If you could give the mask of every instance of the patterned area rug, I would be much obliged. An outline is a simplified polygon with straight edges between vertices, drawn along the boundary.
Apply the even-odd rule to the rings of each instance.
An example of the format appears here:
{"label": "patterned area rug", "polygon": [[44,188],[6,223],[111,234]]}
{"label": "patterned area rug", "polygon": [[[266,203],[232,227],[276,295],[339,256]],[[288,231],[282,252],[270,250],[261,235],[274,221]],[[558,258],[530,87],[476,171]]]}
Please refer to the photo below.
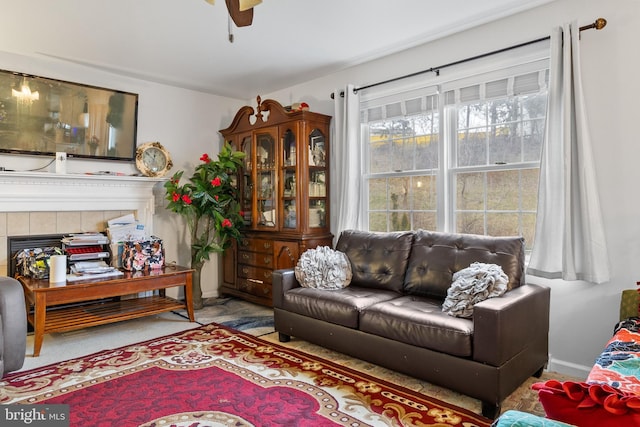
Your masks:
{"label": "patterned area rug", "polygon": [[71,425],[112,426],[310,426],[438,426],[485,427],[490,425],[490,421],[472,412],[393,384],[362,372],[216,324],[210,324],[198,328],[44,367],[10,374],[0,382],[0,404],[31,403],[70,404]]}

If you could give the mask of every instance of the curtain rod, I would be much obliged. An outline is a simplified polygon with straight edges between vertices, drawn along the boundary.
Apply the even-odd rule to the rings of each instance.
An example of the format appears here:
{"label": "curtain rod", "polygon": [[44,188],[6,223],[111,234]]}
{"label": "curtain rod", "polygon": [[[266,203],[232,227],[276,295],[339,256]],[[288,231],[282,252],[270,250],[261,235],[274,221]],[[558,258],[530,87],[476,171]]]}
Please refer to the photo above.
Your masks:
{"label": "curtain rod", "polygon": [[[441,69],[483,58],[508,51],[544,41],[550,39],[550,35],[537,39],[485,53],[446,64],[419,71],[401,76],[378,82],[354,88],[354,94],[358,91],[408,78],[427,73],[432,72],[439,76]],[[607,22],[605,18],[599,18],[591,24],[583,26],[579,28],[579,32],[586,30],[593,29],[600,30],[606,26]],[[340,96],[344,97],[344,91],[340,91]],[[334,99],[334,93],[331,94],[331,99]]]}

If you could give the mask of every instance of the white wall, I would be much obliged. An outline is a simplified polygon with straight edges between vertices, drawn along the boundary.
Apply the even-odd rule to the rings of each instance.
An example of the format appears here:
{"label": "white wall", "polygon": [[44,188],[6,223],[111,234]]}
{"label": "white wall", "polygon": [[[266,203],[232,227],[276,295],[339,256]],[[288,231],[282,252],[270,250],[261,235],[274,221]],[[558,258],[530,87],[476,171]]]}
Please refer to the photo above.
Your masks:
{"label": "white wall", "polygon": [[[226,128],[244,102],[237,100],[192,91],[130,78],[104,72],[87,67],[36,55],[31,56],[0,52],[0,68],[14,71],[130,92],[139,94],[138,125],[137,144],[152,141],[160,141],[172,155],[174,167],[166,177],[178,170],[186,170],[185,176],[189,176],[203,153],[207,152],[212,156],[218,153],[222,139],[217,130]],[[188,267],[190,260],[189,242],[185,240],[185,225],[180,217],[165,209],[164,188],[159,183],[156,187],[157,203],[154,224],[154,233],[165,241],[167,261],[175,261]],[[134,163],[123,162],[69,159],[67,173],[80,173],[107,170],[128,173],[137,173]],[[43,156],[22,156],[0,155],[0,165],[8,169],[23,170],[46,165],[51,159]],[[217,297],[218,275],[217,260],[214,256],[204,269],[202,283],[204,297]],[[53,172],[55,167],[51,166],[48,170]]]}
{"label": "white wall", "polygon": [[636,189],[640,181],[640,145],[636,128],[640,115],[636,97],[640,96],[640,80],[637,76],[640,65],[637,43],[640,38],[640,3],[636,0],[558,0],[550,4],[381,59],[274,93],[264,94],[263,98],[274,98],[285,104],[301,101],[309,103],[312,110],[332,115],[333,104],[329,96],[332,91],[349,83],[360,86],[437,66],[549,35],[552,28],[575,19],[581,25],[591,24],[598,16],[607,19],[608,25],[601,31],[590,30],[582,33],[581,47],[584,85],[588,107],[607,242],[609,247],[612,278],[610,283],[595,285],[579,282],[545,281],[529,276],[529,282],[546,284],[551,287],[550,370],[585,376],[611,335],[613,326],[617,318],[620,293],[622,289],[635,287],[635,282],[640,279],[640,201]]}

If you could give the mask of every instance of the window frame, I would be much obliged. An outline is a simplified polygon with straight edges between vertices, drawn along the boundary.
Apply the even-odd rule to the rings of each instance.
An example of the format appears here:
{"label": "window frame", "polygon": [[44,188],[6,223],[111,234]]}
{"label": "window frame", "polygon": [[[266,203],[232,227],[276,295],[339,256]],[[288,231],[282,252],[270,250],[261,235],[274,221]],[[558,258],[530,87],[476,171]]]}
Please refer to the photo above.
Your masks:
{"label": "window frame", "polygon": [[[462,70],[458,69],[451,73],[451,79],[433,84],[439,79],[429,76],[419,79],[412,78],[412,82],[385,88],[378,91],[368,91],[365,95],[361,95],[360,110],[361,114],[362,182],[363,195],[360,210],[364,229],[370,230],[370,204],[369,184],[372,179],[390,179],[396,177],[410,177],[428,175],[436,176],[436,228],[440,231],[456,231],[456,176],[461,173],[540,169],[540,161],[523,161],[516,163],[467,166],[459,166],[455,164],[457,156],[456,149],[457,114],[451,114],[444,111],[453,107],[445,105],[445,93],[478,84],[483,88],[487,83],[546,70],[546,79],[539,82],[540,86],[538,93],[548,91],[549,50],[546,44],[510,58],[502,56],[494,61],[482,61],[474,67],[468,66]],[[439,118],[438,151],[438,166],[431,169],[415,169],[398,172],[391,171],[372,173],[370,169],[371,158],[368,120],[364,110],[391,102],[411,99],[416,94],[423,95],[430,92],[437,94],[437,113]],[[385,211],[387,215],[387,230],[390,230],[391,207],[388,202]],[[492,211],[485,205],[483,230],[486,230],[486,213]],[[529,209],[522,209],[522,200],[519,200],[519,212],[525,212]],[[483,92],[479,98],[487,103],[491,100],[483,97]],[[408,212],[412,214],[414,205],[410,204]],[[410,229],[415,229],[411,215]],[[519,94],[508,93],[510,97]],[[458,107],[457,101],[453,106]]]}

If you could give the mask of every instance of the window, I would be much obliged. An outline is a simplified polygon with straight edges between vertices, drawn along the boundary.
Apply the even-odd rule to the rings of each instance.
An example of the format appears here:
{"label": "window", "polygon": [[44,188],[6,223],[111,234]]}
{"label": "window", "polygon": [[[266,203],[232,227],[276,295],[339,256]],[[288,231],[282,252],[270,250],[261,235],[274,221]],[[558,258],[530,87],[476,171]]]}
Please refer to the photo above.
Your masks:
{"label": "window", "polygon": [[368,96],[361,101],[361,118],[363,133],[365,198],[364,207],[368,229],[372,231],[390,231],[424,229],[495,235],[523,235],[530,250],[535,229],[539,169],[547,102],[548,61],[544,60],[428,87],[380,97]]}

